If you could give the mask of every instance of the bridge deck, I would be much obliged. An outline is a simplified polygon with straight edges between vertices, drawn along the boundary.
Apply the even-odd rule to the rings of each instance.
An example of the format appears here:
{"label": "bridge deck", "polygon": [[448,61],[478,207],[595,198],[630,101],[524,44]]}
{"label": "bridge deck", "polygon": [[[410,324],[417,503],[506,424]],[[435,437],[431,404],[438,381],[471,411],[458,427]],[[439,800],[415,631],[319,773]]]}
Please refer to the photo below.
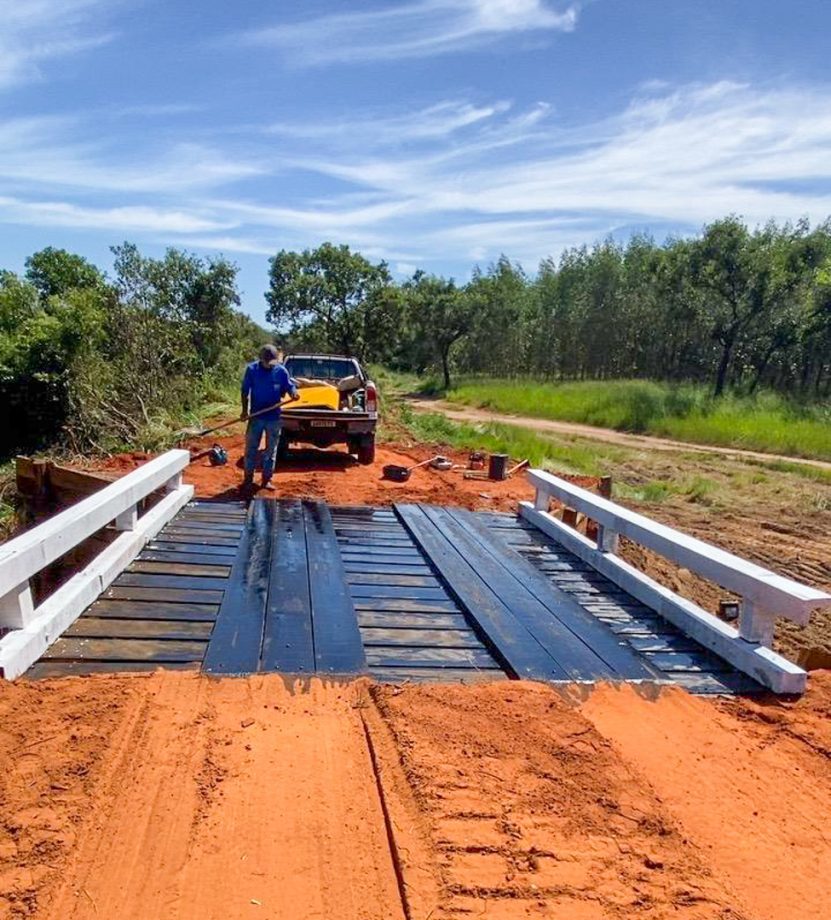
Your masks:
{"label": "bridge deck", "polygon": [[512,516],[408,505],[388,509],[335,507],[316,502],[255,500],[248,509],[238,503],[191,502],[28,672],[32,676],[161,668],[200,668],[212,674],[241,674],[267,670],[288,674],[369,675],[384,681],[425,680],[477,681],[516,676],[549,681],[582,680],[670,681],[702,694],[754,690],[758,686],[676,629],[531,526]]}

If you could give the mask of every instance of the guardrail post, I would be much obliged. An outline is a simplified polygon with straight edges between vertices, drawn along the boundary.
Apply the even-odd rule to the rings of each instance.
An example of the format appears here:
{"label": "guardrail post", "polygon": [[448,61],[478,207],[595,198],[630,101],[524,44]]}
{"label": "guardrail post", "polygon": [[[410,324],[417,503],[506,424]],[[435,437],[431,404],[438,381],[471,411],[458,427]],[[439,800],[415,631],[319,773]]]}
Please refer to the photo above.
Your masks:
{"label": "guardrail post", "polygon": [[175,491],[182,487],[183,481],[183,475],[181,471],[168,480],[164,487],[166,492],[170,493]]}
{"label": "guardrail post", "polygon": [[549,511],[550,498],[549,494],[537,486],[535,495],[534,506],[535,510],[545,512]]}
{"label": "guardrail post", "polygon": [[750,600],[742,599],[739,616],[738,632],[741,638],[747,641],[770,647],[774,637],[775,615],[767,611],[759,610]]}
{"label": "guardrail post", "polygon": [[617,532],[601,524],[597,524],[597,547],[600,552],[616,554],[618,549],[619,536]]}
{"label": "guardrail post", "polygon": [[29,581],[27,580],[0,598],[0,626],[17,629],[23,628],[34,618],[34,604]]}
{"label": "guardrail post", "polygon": [[138,506],[135,504],[117,516],[114,521],[114,529],[118,531],[130,531],[135,530],[138,518]]}

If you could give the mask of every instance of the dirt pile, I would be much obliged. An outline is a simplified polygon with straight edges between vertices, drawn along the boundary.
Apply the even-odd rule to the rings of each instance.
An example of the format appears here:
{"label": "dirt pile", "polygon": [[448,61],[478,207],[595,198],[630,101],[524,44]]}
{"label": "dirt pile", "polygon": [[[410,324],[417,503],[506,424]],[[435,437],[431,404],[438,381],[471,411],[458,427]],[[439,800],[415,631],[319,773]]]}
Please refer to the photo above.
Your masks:
{"label": "dirt pile", "polygon": [[702,700],[669,690],[650,701],[630,689],[555,689],[515,681],[476,686],[378,687],[367,682],[287,688],[276,675],[216,681],[180,671],[147,676],[79,678],[0,687],[0,918],[284,918],[335,920],[567,917],[571,920],[643,918],[819,918],[826,914],[826,881],[831,871],[831,774],[829,763],[831,675],[816,677],[807,696],[797,703]]}

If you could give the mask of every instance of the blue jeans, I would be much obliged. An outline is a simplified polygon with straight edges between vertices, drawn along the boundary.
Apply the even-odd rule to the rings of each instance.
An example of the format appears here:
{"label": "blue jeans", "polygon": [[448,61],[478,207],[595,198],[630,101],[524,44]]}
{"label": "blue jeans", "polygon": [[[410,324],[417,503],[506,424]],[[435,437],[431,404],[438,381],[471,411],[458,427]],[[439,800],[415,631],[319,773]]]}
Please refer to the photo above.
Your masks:
{"label": "blue jeans", "polygon": [[246,477],[252,477],[255,469],[256,457],[263,434],[265,434],[265,449],[263,455],[262,470],[263,480],[269,480],[273,474],[281,427],[281,419],[271,420],[266,420],[259,418],[253,418],[248,421],[246,433],[246,443],[244,465]]}

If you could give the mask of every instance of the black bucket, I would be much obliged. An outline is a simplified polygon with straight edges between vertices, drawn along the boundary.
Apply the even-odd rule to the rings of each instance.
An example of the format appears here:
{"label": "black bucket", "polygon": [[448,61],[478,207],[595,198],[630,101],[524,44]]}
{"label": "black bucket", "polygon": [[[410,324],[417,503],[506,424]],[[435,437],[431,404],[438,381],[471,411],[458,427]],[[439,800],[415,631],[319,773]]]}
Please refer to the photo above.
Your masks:
{"label": "black bucket", "polygon": [[491,454],[489,458],[488,477],[492,480],[503,480],[506,478],[508,462],[509,458],[507,454]]}

